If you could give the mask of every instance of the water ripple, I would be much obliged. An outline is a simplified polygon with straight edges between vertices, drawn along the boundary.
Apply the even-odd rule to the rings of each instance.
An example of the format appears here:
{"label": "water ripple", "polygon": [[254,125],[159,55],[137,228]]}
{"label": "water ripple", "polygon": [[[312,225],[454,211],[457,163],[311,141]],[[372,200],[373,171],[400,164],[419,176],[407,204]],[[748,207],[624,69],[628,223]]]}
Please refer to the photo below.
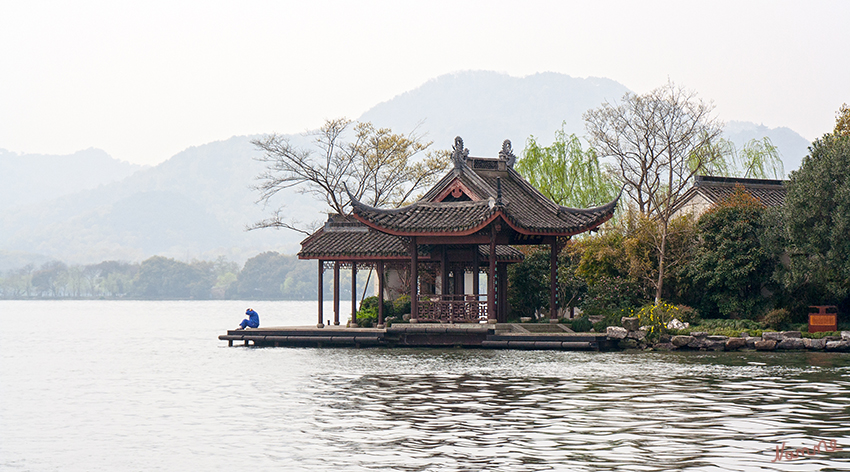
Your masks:
{"label": "water ripple", "polygon": [[[0,332],[0,470],[216,470],[249,467],[254,470],[447,471],[486,470],[491,471],[849,470],[850,462],[850,355],[831,353],[616,353],[387,349],[260,349],[222,346],[214,337],[244,310],[241,302],[31,303],[19,306],[0,305],[1,322],[12,323],[6,314],[23,308],[45,320],[39,327]],[[834,439],[846,450],[823,453],[793,462],[773,462],[777,445],[813,447],[820,439]],[[285,304],[257,307],[264,315]],[[37,335],[52,343],[24,342]],[[170,323],[174,328],[163,334],[159,327]],[[175,311],[182,313],[177,323],[170,316]]]}

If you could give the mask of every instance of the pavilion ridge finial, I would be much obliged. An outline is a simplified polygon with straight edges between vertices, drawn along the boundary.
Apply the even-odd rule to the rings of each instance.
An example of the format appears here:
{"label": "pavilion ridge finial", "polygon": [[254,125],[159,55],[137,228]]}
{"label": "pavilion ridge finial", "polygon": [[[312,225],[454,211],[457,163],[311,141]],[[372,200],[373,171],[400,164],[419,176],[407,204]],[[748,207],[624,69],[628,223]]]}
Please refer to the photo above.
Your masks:
{"label": "pavilion ridge finial", "polygon": [[452,152],[452,159],[454,163],[454,167],[457,168],[461,166],[469,155],[469,150],[464,147],[463,139],[459,136],[455,137],[455,141]]}
{"label": "pavilion ridge finial", "polygon": [[511,140],[507,139],[503,141],[501,152],[500,150],[499,154],[499,158],[503,160],[507,161],[507,165],[512,168],[516,160],[516,156],[513,154]]}

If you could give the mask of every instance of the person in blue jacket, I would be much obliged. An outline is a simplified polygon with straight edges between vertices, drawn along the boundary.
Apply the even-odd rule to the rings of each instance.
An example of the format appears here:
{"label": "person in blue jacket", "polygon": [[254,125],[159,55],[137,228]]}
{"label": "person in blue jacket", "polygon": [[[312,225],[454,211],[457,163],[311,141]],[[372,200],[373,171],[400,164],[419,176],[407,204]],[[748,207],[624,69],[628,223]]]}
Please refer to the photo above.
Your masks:
{"label": "person in blue jacket", "polygon": [[258,313],[250,308],[246,309],[246,318],[240,323],[240,327],[238,329],[242,330],[247,327],[254,328],[259,328],[259,318]]}

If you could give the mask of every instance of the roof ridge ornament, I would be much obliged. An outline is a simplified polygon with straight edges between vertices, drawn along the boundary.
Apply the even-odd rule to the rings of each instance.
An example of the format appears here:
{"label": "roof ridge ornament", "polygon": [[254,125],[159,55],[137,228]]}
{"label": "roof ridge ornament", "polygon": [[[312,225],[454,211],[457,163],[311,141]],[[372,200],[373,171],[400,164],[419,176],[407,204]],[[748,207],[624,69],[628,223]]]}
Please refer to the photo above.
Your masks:
{"label": "roof ridge ornament", "polygon": [[507,161],[507,167],[513,168],[516,158],[512,150],[512,145],[511,140],[507,139],[503,141],[502,148],[498,155],[499,159]]}
{"label": "roof ridge ornament", "polygon": [[459,135],[455,139],[451,157],[454,163],[454,167],[458,168],[462,166],[469,155],[469,150],[464,147],[463,139]]}

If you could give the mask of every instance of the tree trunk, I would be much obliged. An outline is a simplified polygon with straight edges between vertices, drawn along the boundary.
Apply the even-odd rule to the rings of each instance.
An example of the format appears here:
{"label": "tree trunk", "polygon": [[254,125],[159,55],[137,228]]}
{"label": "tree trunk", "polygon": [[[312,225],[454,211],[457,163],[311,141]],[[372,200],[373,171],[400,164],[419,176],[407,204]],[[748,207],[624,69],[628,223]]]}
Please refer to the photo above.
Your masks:
{"label": "tree trunk", "polygon": [[656,286],[655,305],[659,304],[661,299],[663,287],[663,283],[665,272],[665,266],[666,246],[668,230],[668,225],[666,219],[662,224],[661,244],[658,257],[659,264],[658,271],[658,278]]}

